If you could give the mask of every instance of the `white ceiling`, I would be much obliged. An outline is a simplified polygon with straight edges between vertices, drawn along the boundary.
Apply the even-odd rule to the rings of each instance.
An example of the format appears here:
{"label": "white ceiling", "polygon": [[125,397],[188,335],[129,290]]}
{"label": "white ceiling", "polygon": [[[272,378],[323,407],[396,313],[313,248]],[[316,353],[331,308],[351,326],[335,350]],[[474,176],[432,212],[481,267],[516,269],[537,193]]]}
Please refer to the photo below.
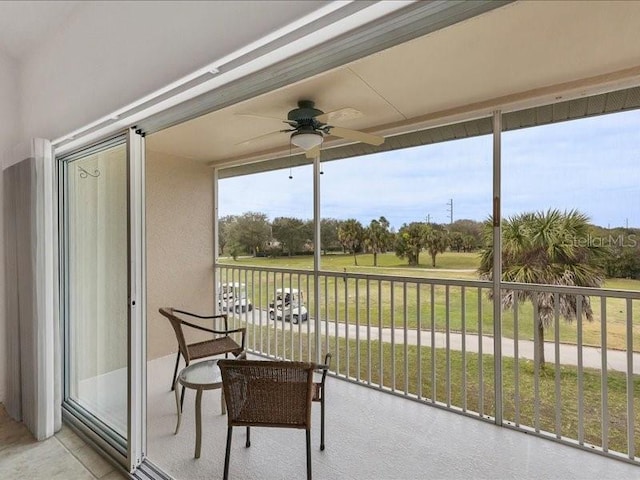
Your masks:
{"label": "white ceiling", "polygon": [[57,29],[62,28],[69,17],[82,5],[82,1],[4,1],[0,2],[0,49],[13,58],[19,60],[40,44],[46,40],[47,36],[53,34]]}
{"label": "white ceiling", "polygon": [[[640,29],[640,2],[517,2],[352,63],[337,69],[195,119],[149,136],[146,143],[149,149],[217,165],[229,165],[289,152],[288,133],[239,145],[244,140],[287,127],[278,121],[237,115],[250,113],[284,119],[299,99],[312,99],[323,112],[350,107],[363,114],[350,119],[332,119],[334,124],[348,128],[377,132],[398,131],[398,125],[408,131],[426,117],[473,104],[541,89],[640,66],[640,51],[637,47],[637,33]],[[329,146],[337,144],[330,137],[325,143]]]}

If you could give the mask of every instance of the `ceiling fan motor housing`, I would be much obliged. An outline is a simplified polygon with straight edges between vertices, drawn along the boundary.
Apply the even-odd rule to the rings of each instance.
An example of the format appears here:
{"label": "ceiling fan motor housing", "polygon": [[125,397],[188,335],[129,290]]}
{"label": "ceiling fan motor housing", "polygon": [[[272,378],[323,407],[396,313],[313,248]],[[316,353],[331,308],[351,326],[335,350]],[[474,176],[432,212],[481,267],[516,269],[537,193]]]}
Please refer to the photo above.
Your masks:
{"label": "ceiling fan motor housing", "polygon": [[298,108],[292,110],[287,114],[287,119],[292,122],[296,122],[298,127],[310,127],[313,129],[320,128],[323,124],[314,118],[322,114],[325,112],[315,108],[313,101],[307,100],[302,100],[298,102]]}

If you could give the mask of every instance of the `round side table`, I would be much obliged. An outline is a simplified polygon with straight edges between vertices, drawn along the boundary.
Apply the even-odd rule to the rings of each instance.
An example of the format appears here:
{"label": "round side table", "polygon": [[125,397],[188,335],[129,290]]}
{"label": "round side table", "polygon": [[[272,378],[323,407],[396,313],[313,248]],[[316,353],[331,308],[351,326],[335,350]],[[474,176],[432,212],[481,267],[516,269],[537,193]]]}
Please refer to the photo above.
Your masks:
{"label": "round side table", "polygon": [[[174,434],[177,434],[180,428],[182,412],[177,385],[196,390],[196,410],[195,414],[196,428],[196,437],[195,458],[200,458],[201,448],[202,426],[202,413],[201,409],[202,397],[202,392],[206,390],[221,389],[222,385],[222,377],[216,360],[208,360],[192,364],[183,369],[179,374],[174,385],[175,394],[178,416],[176,428]],[[221,410],[223,415],[226,414],[226,407],[223,390],[221,393]]]}

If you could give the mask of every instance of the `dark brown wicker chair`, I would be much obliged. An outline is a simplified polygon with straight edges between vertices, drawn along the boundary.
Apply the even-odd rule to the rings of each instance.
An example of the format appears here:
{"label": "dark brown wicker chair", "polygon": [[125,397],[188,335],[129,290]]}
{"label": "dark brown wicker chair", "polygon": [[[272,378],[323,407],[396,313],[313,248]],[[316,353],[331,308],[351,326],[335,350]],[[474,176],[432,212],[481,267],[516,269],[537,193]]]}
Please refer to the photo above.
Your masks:
{"label": "dark brown wicker chair", "polygon": [[246,447],[250,447],[250,426],[305,429],[306,433],[307,479],[311,480],[311,440],[310,436],[311,420],[311,405],[314,392],[313,375],[317,367],[314,363],[281,361],[227,360],[220,360],[218,364],[221,371],[223,382],[223,389],[227,406],[228,424],[224,473],[224,480],[228,479],[233,426],[246,426]]}
{"label": "dark brown wicker chair", "polygon": [[[207,316],[203,316],[169,307],[159,308],[159,312],[169,320],[174,330],[178,343],[179,350],[177,354],[175,367],[171,387],[172,391],[174,388],[181,354],[185,361],[187,366],[194,360],[224,354],[226,356],[230,353],[237,357],[244,357],[246,328],[241,328],[230,330],[228,328],[228,320],[226,314]],[[183,325],[195,329],[211,333],[215,335],[224,335],[219,337],[191,344],[187,344],[183,330]],[[191,323],[180,318],[175,314],[180,314],[199,319],[205,319],[210,320],[219,318],[224,320],[224,330],[216,330]],[[239,344],[229,335],[235,333],[241,333],[241,343]]]}
{"label": "dark brown wicker chair", "polygon": [[313,384],[314,390],[312,400],[314,402],[320,402],[321,406],[321,435],[320,450],[325,450],[325,382],[327,373],[330,367],[331,357],[331,353],[327,353],[325,356],[323,365],[317,365],[316,370],[321,372],[321,379]]}

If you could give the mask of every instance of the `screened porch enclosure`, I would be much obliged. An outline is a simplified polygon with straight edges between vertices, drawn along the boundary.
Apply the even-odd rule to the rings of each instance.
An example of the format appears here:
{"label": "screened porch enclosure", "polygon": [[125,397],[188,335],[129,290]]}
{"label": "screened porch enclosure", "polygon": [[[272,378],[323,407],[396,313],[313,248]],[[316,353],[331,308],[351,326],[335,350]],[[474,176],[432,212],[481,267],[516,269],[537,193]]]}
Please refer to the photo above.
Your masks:
{"label": "screened porch enclosure", "polygon": [[[477,279],[431,277],[428,271],[416,275],[341,270],[326,264],[318,243],[322,173],[344,149],[336,148],[322,153],[323,161],[307,166],[309,189],[315,219],[313,252],[305,268],[252,265],[248,262],[219,257],[218,230],[219,192],[220,178],[283,167],[281,160],[216,170],[180,157],[147,153],[149,320],[149,362],[165,362],[176,354],[175,336],[156,312],[162,306],[172,306],[201,313],[228,312],[231,328],[246,327],[248,353],[263,358],[318,361],[331,351],[333,386],[345,382],[413,402],[427,418],[433,411],[425,406],[448,410],[479,421],[530,434],[637,465],[639,460],[640,409],[639,356],[640,292],[619,288],[594,288],[527,284]],[[580,313],[571,325],[563,320],[558,309],[553,314],[554,320],[542,340],[535,321],[538,316],[536,302],[524,302],[504,310],[492,300],[509,291],[520,292],[532,299],[550,295],[558,306],[561,298],[573,297],[580,306],[588,296],[595,321],[587,322]],[[429,143],[491,133],[492,120],[481,120],[409,134],[404,139],[392,137],[388,145]],[[522,128],[531,113],[552,123],[560,120],[558,107],[550,118],[542,116],[543,108],[495,116],[492,122],[510,129]],[[500,212],[500,160],[501,130],[493,134],[493,194]],[[275,307],[284,292],[299,292],[305,297],[282,315]],[[221,291],[230,286],[242,287],[241,301]],[[493,235],[494,249],[500,251],[500,241]],[[541,347],[547,364],[540,366]],[[351,154],[366,153],[354,148]]]}

